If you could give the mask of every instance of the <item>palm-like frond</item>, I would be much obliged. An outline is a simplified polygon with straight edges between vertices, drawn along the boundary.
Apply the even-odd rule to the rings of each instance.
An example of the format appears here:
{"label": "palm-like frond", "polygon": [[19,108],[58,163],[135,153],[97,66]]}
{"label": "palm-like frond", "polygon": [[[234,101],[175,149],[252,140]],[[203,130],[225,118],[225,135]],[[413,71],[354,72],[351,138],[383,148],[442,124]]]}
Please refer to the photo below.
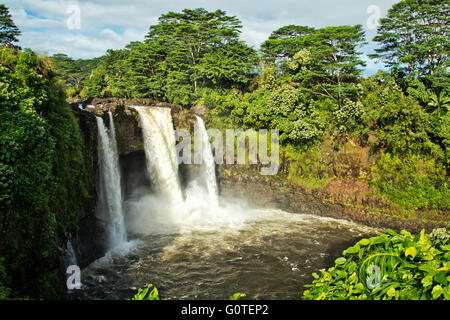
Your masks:
{"label": "palm-like frond", "polygon": [[382,281],[387,279],[387,276],[393,272],[402,262],[400,256],[396,253],[390,253],[380,252],[371,255],[366,258],[362,263],[359,269],[359,273],[358,274],[360,282],[366,285],[370,289],[374,288],[379,287]]}

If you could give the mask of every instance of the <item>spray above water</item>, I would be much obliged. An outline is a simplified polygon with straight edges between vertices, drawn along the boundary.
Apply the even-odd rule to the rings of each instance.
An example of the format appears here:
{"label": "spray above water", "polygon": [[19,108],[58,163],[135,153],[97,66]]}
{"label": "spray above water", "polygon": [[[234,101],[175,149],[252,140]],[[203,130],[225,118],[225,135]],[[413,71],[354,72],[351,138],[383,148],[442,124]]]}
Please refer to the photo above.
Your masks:
{"label": "spray above water", "polygon": [[100,205],[99,206],[101,217],[105,220],[108,230],[109,244],[110,250],[123,244],[127,239],[124,219],[122,195],[121,180],[117,144],[115,136],[115,131],[113,118],[111,112],[109,112],[110,129],[108,130],[105,125],[102,118],[96,117],[98,129],[98,140],[100,171],[99,196]]}
{"label": "spray above water", "polygon": [[144,147],[146,159],[146,171],[150,178],[155,191],[127,200],[122,210],[122,195],[119,163],[113,117],[109,112],[110,130],[105,127],[101,118],[97,118],[99,130],[99,155],[101,166],[100,201],[102,210],[109,227],[109,233],[111,248],[115,248],[126,241],[126,230],[124,222],[124,210],[127,215],[127,230],[133,234],[169,234],[197,230],[214,230],[226,228],[234,231],[249,222],[267,215],[263,210],[254,210],[241,201],[223,199],[219,205],[218,187],[215,171],[215,160],[213,155],[208,133],[203,120],[197,116],[195,128],[196,134],[195,145],[196,157],[201,159],[200,174],[186,186],[184,198],[178,174],[178,163],[175,134],[170,108],[148,107],[133,107],[138,111],[143,131]]}

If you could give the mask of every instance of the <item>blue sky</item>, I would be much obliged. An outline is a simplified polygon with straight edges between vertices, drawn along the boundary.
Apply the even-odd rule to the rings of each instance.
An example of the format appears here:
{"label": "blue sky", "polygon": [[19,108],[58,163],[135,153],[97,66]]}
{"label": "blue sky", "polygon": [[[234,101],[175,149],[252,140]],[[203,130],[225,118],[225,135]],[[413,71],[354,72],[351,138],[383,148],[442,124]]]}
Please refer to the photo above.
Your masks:
{"label": "blue sky", "polygon": [[[369,44],[362,49],[367,66],[364,74],[371,74],[383,66],[367,58],[365,54],[371,53],[376,45],[370,41],[375,36],[375,31],[369,28],[373,12],[367,12],[370,5],[379,8],[382,17],[397,0],[276,0],[261,0],[257,1],[237,0],[189,0],[188,2],[181,0],[85,0],[74,1],[58,0],[4,0],[5,5],[9,8],[15,22],[21,31],[20,44],[23,48],[30,48],[44,54],[65,53],[75,58],[90,58],[103,55],[107,49],[117,49],[122,48],[131,41],[142,41],[150,25],[156,24],[160,15],[169,11],[180,11],[185,8],[204,8],[208,10],[222,9],[231,15],[237,16],[243,23],[241,38],[249,44],[258,49],[261,43],[266,40],[272,31],[280,27],[291,24],[319,27],[332,25],[363,24]],[[73,22],[80,21],[79,27]],[[79,9],[79,20],[77,13]]]}

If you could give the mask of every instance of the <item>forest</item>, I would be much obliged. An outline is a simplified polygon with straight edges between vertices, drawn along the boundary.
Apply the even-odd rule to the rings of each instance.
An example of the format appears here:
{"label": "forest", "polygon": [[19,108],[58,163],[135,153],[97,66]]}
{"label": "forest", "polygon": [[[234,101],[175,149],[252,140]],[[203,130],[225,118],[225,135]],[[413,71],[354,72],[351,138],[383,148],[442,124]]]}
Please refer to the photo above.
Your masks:
{"label": "forest", "polygon": [[[53,267],[58,255],[58,249],[67,233],[77,229],[73,218],[85,215],[91,205],[94,191],[90,179],[89,159],[84,149],[81,131],[67,101],[89,101],[95,98],[146,99],[180,105],[188,109],[202,105],[207,111],[206,122],[210,128],[279,129],[283,157],[289,160],[288,182],[311,191],[319,190],[332,180],[359,181],[403,216],[424,219],[437,215],[448,216],[450,208],[450,80],[449,76],[450,30],[450,0],[402,0],[395,4],[381,21],[374,40],[378,47],[369,57],[385,63],[385,68],[370,76],[362,76],[365,65],[361,50],[368,42],[362,25],[327,26],[320,29],[296,24],[275,29],[257,50],[241,40],[242,21],[222,10],[186,9],[161,15],[157,24],[150,26],[144,41],[132,41],[123,49],[107,51],[105,55],[94,59],[74,59],[62,53],[46,57],[17,45],[19,33],[5,5],[0,5],[0,247],[0,298],[26,298],[59,297],[52,284],[59,279]],[[314,285],[303,294],[310,299],[364,297],[360,286],[349,292],[344,286],[354,281],[340,272],[352,274],[363,255],[371,253],[378,245],[385,254],[383,263],[394,270],[397,262],[389,258],[391,251],[399,250],[407,262],[395,285],[389,284],[376,293],[380,297],[416,299],[421,298],[450,298],[448,279],[449,225],[444,237],[391,232],[382,238],[365,239],[346,250],[347,258],[337,259],[335,268],[314,277]],[[358,150],[368,150],[367,162],[358,173],[347,174],[345,161],[335,160],[337,170],[328,170],[327,151],[338,156],[350,146]],[[420,256],[432,270],[422,268],[420,277],[410,272]],[[401,279],[410,281],[408,286],[401,284]],[[423,285],[427,290],[410,289]],[[326,291],[321,283],[328,282]]]}

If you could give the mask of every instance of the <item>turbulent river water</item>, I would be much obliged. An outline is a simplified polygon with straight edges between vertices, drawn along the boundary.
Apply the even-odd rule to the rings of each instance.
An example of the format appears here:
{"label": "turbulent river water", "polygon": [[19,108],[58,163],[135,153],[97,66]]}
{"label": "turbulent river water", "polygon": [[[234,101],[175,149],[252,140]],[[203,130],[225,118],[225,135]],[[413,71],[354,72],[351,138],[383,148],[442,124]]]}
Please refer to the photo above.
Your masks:
{"label": "turbulent river water", "polygon": [[376,235],[378,231],[346,221],[301,214],[291,214],[274,210],[264,210],[246,209],[259,218],[250,219],[238,225],[219,225],[200,228],[193,228],[172,234],[156,234],[140,237],[95,262],[82,272],[82,289],[74,293],[74,298],[83,299],[129,299],[136,293],[136,289],[150,283],[156,285],[163,299],[226,299],[235,292],[246,293],[248,299],[300,299],[304,284],[312,282],[312,273],[331,266],[344,249],[363,237]]}

